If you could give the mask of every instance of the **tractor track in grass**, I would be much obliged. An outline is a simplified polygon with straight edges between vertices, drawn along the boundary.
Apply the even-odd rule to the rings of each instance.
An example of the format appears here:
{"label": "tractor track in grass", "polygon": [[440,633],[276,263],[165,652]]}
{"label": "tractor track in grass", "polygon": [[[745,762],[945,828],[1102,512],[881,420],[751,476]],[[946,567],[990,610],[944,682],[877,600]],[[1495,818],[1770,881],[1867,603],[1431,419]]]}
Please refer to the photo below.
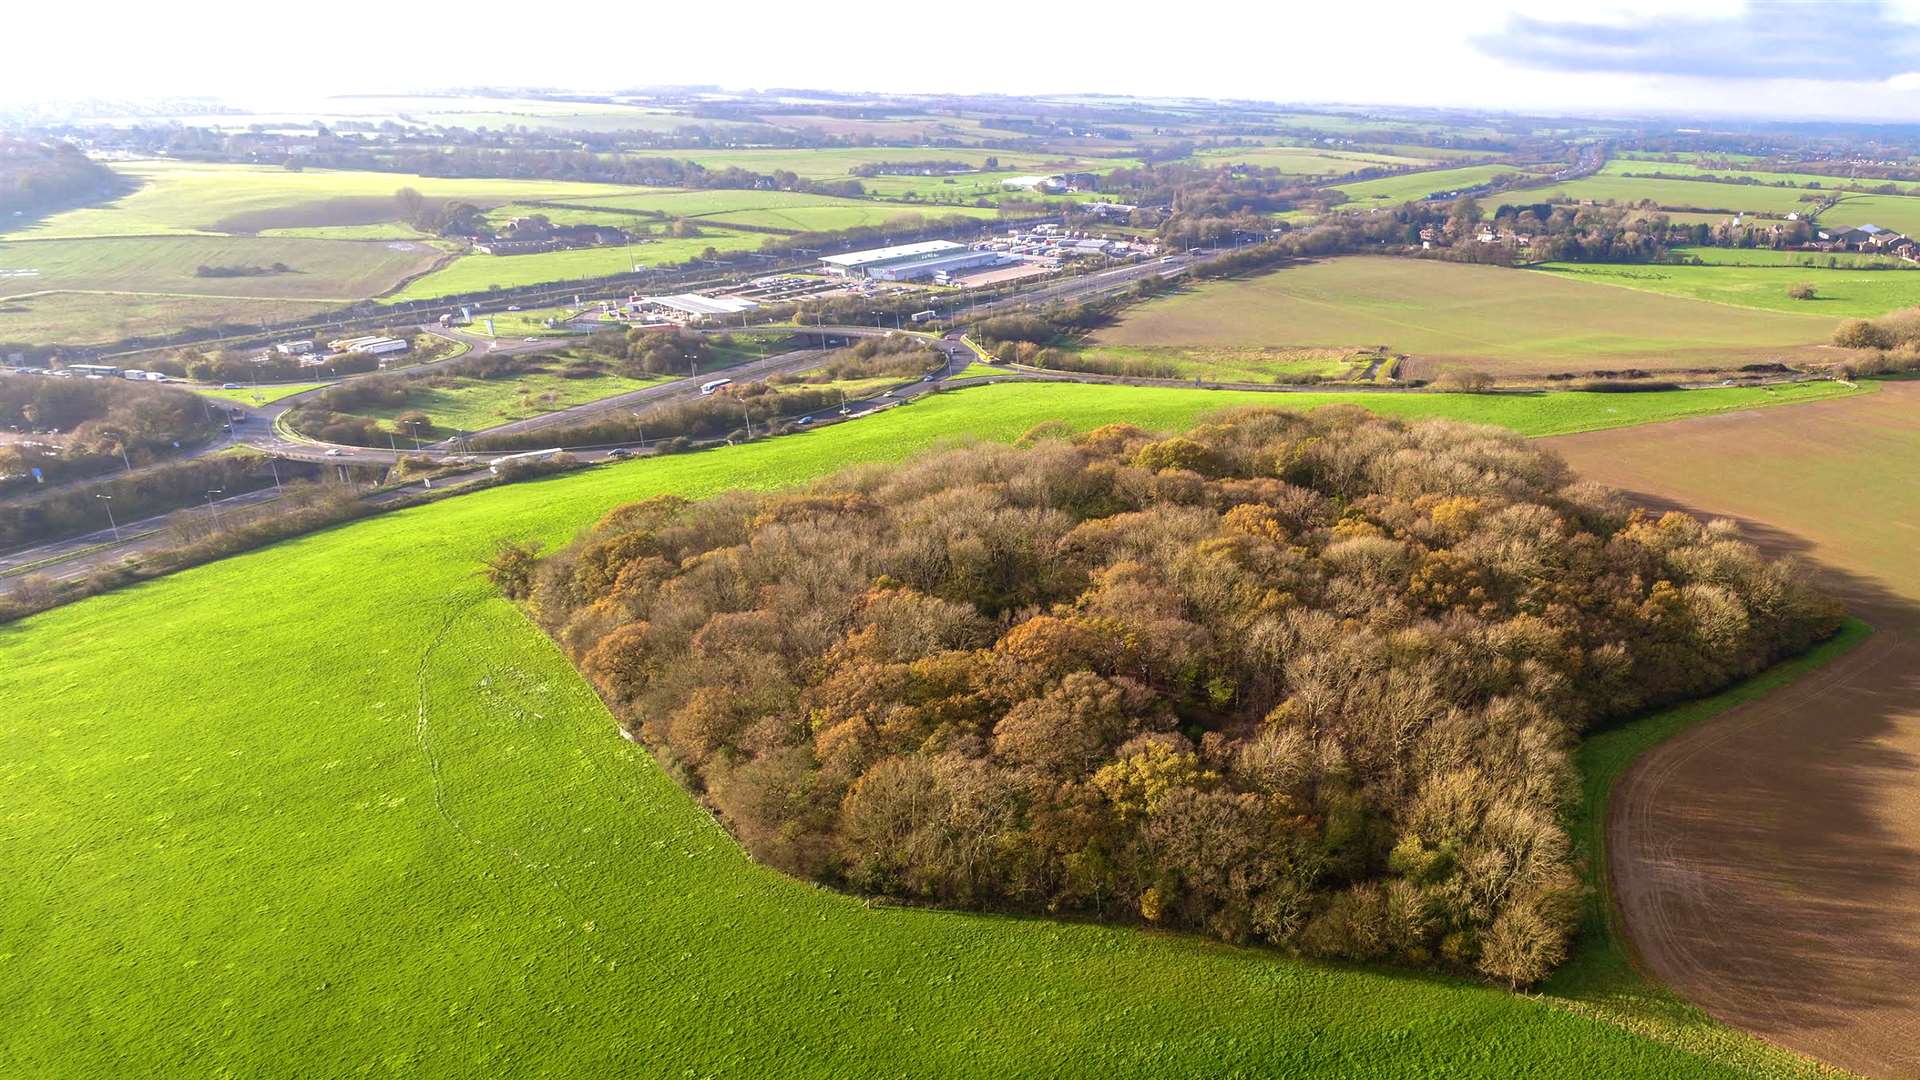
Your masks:
{"label": "tractor track in grass", "polygon": [[1920,464],[1920,382],[1889,382],[1879,394],[1812,404],[1803,410],[1762,410],[1551,439],[1582,476],[1628,492],[1642,504],[1736,519],[1747,538],[1774,555],[1802,555],[1821,582],[1876,631],[1871,637],[1815,674],[1722,714],[1645,753],[1616,785],[1608,816],[1608,872],[1630,944],[1642,967],[1721,1021],[1847,1070],[1878,1077],[1920,1077],[1920,803],[1920,489],[1911,478]]}
{"label": "tractor track in grass", "polygon": [[507,863],[543,882],[570,912],[572,925],[578,927],[591,921],[576,895],[565,887],[543,866],[518,849],[488,841],[480,836],[450,807],[441,753],[436,749],[430,717],[432,708],[430,667],[435,655],[448,641],[454,629],[481,599],[456,595],[447,601],[451,608],[432,639],[422,651],[415,672],[417,699],[415,735],[429,773],[435,810],[455,836],[484,855]]}

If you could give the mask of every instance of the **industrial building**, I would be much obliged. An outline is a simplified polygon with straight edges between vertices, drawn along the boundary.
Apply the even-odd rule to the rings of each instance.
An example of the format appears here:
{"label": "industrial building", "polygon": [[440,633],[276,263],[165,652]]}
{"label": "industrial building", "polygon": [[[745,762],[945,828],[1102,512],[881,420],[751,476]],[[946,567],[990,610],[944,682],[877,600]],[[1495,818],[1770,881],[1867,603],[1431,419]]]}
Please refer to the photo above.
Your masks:
{"label": "industrial building", "polygon": [[634,303],[643,311],[653,311],[691,321],[707,318],[740,314],[759,307],[755,301],[733,296],[709,296],[697,293],[687,293],[664,296],[639,297]]}
{"label": "industrial building", "polygon": [[929,241],[822,257],[819,261],[824,272],[883,281],[908,281],[933,278],[971,268],[996,265],[1006,261],[1006,257],[995,251],[976,251],[950,241]]}
{"label": "industrial building", "polygon": [[332,341],[328,343],[329,349],[335,353],[361,352],[377,355],[384,355],[405,352],[409,349],[408,343],[401,339],[380,335],[370,335],[359,337]]}

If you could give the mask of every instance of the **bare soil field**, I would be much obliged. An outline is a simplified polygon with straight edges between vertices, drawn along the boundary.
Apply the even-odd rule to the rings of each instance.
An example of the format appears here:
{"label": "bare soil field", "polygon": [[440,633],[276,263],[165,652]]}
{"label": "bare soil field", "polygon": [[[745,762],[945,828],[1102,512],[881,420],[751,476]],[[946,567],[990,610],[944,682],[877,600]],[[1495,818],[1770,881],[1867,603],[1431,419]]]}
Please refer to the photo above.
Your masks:
{"label": "bare soil field", "polygon": [[1920,382],[1893,382],[1873,394],[1790,409],[1757,411],[1557,438],[1552,443],[1581,474],[1652,503],[1738,519],[1749,538],[1776,553],[1796,553],[1876,631],[1872,638],[1815,674],[1692,730],[1639,759],[1617,786],[1609,820],[1609,867],[1630,940],[1651,973],[1725,1022],[1843,1068],[1873,1076],[1920,1077],[1920,483]]}
{"label": "bare soil field", "polygon": [[1480,370],[1507,377],[1636,369],[1651,371],[1734,368],[1745,364],[1832,359],[1823,346],[1839,320],[1822,316],[1746,309],[1689,298],[1643,293],[1522,270],[1405,258],[1349,256],[1298,264],[1258,276],[1204,284],[1130,310],[1091,337],[1091,344],[1125,346],[1380,347],[1410,356],[1403,375],[1425,379],[1448,370]]}

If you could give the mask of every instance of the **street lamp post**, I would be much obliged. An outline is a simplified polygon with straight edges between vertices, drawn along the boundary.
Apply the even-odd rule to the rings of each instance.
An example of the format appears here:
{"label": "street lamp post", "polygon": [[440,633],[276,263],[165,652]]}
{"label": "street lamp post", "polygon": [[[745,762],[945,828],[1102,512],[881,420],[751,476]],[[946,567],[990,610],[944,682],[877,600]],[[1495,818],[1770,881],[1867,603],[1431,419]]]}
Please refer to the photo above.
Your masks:
{"label": "street lamp post", "polygon": [[114,496],[102,494],[96,494],[95,497],[106,501],[107,514],[115,541],[118,542],[120,537],[115,519],[111,509],[111,501]]}
{"label": "street lamp post", "polygon": [[277,470],[277,459],[271,456],[268,459],[274,480],[276,491],[284,491]]}
{"label": "street lamp post", "polygon": [[213,519],[215,528],[217,530],[222,527],[219,514],[213,496],[224,493],[224,489],[212,489],[207,491],[207,497],[210,513]]}

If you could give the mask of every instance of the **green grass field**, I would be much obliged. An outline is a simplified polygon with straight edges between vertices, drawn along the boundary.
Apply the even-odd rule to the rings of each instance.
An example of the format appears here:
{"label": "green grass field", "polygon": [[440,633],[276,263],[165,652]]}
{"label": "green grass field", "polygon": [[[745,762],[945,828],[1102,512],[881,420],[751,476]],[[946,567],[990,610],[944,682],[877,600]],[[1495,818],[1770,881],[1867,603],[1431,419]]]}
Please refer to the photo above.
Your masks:
{"label": "green grass field", "polygon": [[328,385],[323,382],[306,382],[302,383],[278,383],[253,386],[242,386],[238,389],[228,390],[221,387],[192,387],[193,392],[205,397],[227,400],[243,404],[263,405]]}
{"label": "green grass field", "polygon": [[1075,351],[1096,361],[1119,362],[1145,362],[1174,369],[1169,377],[1217,382],[1268,383],[1307,376],[1338,379],[1354,376],[1366,367],[1370,359],[1346,350],[1218,346],[1205,347],[1089,345]]}
{"label": "green grass field", "polygon": [[1786,267],[1795,266],[1828,269],[1873,269],[1914,270],[1919,268],[1895,257],[1851,252],[1826,253],[1785,249],[1722,247],[1679,247],[1671,250],[1676,254],[1698,259],[1704,265]]}
{"label": "green grass field", "polygon": [[1560,275],[1418,259],[1339,257],[1295,266],[1255,277],[1207,284],[1132,308],[1089,340],[1102,346],[1377,347],[1409,354],[1409,378],[1459,368],[1516,374],[1644,368],[1649,370],[1730,365],[1801,357],[1832,334],[1834,319],[1825,315],[1757,312],[1675,296],[1622,297],[1622,293]]}
{"label": "green grass field", "polygon": [[977,360],[973,360],[950,378],[957,379],[966,379],[996,377],[1005,377],[1010,373],[1004,368],[986,364]]}
{"label": "green grass field", "polygon": [[1650,200],[1660,207],[1691,208],[1722,212],[1747,211],[1782,216],[1790,212],[1808,213],[1817,203],[1803,201],[1802,196],[1821,194],[1792,188],[1780,188],[1758,185],[1731,185],[1687,180],[1637,178],[1602,174],[1531,190],[1528,194],[1529,201],[1544,201],[1554,196],[1627,204]]}
{"label": "green grass field", "polygon": [[702,236],[680,239],[665,238],[633,245],[581,248],[533,254],[499,256],[476,254],[461,255],[447,265],[411,281],[398,291],[379,297],[388,302],[425,299],[518,286],[587,279],[630,272],[635,264],[648,268],[676,265],[699,257],[709,246],[719,251],[758,250],[766,238],[760,234],[733,232],[718,227],[702,226]]}
{"label": "green grass field", "polygon": [[1387,152],[1375,153],[1292,146],[1214,147],[1200,151],[1193,160],[1201,164],[1215,165],[1227,163],[1245,164],[1262,168],[1274,168],[1287,173],[1308,176],[1328,176],[1343,175],[1368,167],[1426,166],[1433,163],[1429,160]]}
{"label": "green grass field", "polygon": [[[1579,281],[1617,285],[1662,294],[1763,310],[1819,315],[1835,321],[1851,317],[1871,318],[1920,303],[1920,272],[1889,270],[1850,270],[1798,267],[1787,265],[1716,265],[1702,266],[1541,263],[1537,270]],[[1813,301],[1788,298],[1787,288],[1801,282],[1814,285],[1818,293]]]}
{"label": "green grass field", "polygon": [[105,204],[63,212],[21,231],[18,236],[50,238],[249,232],[265,229],[375,224],[397,220],[400,214],[393,198],[398,188],[412,187],[431,199],[457,198],[485,205],[532,199],[586,199],[633,190],[612,185],[567,182],[488,179],[442,179],[381,172],[338,170],[292,171],[276,167],[141,160],[112,166],[140,184],[136,191]]}
{"label": "green grass field", "polygon": [[261,229],[258,235],[264,237],[319,239],[390,241],[425,241],[433,238],[401,222],[383,222],[361,225],[315,226]]}
{"label": "green grass field", "polygon": [[93,345],[170,332],[183,326],[250,325],[285,322],[339,309],[339,302],[316,302],[144,294],[50,292],[0,297],[0,342],[43,344]]}
{"label": "green grass field", "polygon": [[1829,190],[1845,185],[1875,188],[1891,184],[1902,194],[1920,194],[1920,184],[1876,179],[1852,179],[1833,175],[1741,169],[1713,168],[1690,163],[1656,162],[1628,159],[1613,159],[1604,164],[1598,175],[1611,176],[1659,174],[1664,177],[1686,177],[1711,176],[1750,179],[1761,184],[1784,184],[1792,187]]}
{"label": "green grass field", "polygon": [[1332,186],[1350,196],[1348,201],[1339,205],[1338,210],[1364,210],[1377,207],[1396,207],[1408,201],[1423,199],[1429,194],[1481,185],[1499,175],[1526,172],[1522,166],[1509,164],[1458,167],[1406,174]]}
{"label": "green grass field", "polygon": [[[253,237],[155,236],[0,242],[0,293],[73,290],[339,301],[362,299],[393,287],[405,276],[425,270],[447,253],[423,241],[373,242]],[[291,272],[249,276],[201,277],[194,273],[199,266],[269,267],[283,262]]]}
{"label": "green grass field", "polygon": [[[500,536],[563,540],[622,500],[794,483],[856,461],[898,458],[961,433],[1004,440],[1043,420],[1178,427],[1221,405],[1276,403],[1274,395],[1005,384],[944,395],[853,424],[707,453],[643,461],[479,493],[314,534],[0,627],[0,812],[9,842],[0,846],[0,971],[8,1071],[33,1076],[365,1075],[513,1075],[1583,1076],[1729,1077],[1792,1064],[1737,1035],[1679,1040],[1617,1001],[1526,997],[1433,975],[1298,962],[1270,952],[1124,928],[863,905],[757,866],[638,749],[617,738],[610,716],[559,653],[475,572]],[[1536,434],[1845,391],[1800,388],[1633,396],[1291,395],[1286,404],[1356,401],[1402,413],[1501,419]],[[1628,1009],[1621,1024],[1581,1013]]]}
{"label": "green grass field", "polygon": [[597,207],[657,212],[672,217],[695,218],[702,224],[739,224],[805,231],[825,231],[882,224],[908,214],[937,213],[992,218],[998,214],[994,209],[969,207],[926,209],[919,205],[817,195],[801,192],[718,189],[615,196],[595,201],[576,210],[513,206],[503,207],[488,216],[497,221],[522,214],[542,213],[557,224],[581,222],[629,227],[648,224],[647,219],[593,210]]}
{"label": "green grass field", "polygon": [[554,370],[498,379],[451,378],[449,386],[420,386],[410,391],[401,405],[365,407],[355,413],[378,420],[389,430],[408,433],[391,422],[401,414],[415,409],[425,412],[435,424],[434,439],[464,434],[594,401],[666,381],[665,377],[638,380],[608,373],[588,378],[568,378]]}

